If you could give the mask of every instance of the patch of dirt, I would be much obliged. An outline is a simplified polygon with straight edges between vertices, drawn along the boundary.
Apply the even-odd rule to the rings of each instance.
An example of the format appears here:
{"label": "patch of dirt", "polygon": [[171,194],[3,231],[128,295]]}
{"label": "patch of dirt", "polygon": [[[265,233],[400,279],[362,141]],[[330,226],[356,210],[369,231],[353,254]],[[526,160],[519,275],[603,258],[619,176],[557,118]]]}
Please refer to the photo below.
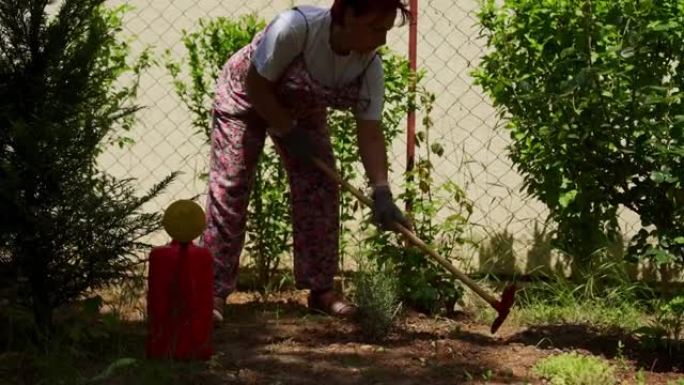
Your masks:
{"label": "patch of dirt", "polygon": [[[352,322],[310,313],[306,307],[306,292],[292,291],[274,295],[264,301],[257,295],[249,293],[236,293],[230,297],[225,322],[215,329],[215,355],[199,383],[208,384],[361,384],[544,384],[530,370],[538,360],[549,355],[572,351],[604,357],[615,365],[622,383],[634,385],[637,371],[643,367],[646,384],[664,385],[684,377],[681,373],[684,360],[677,357],[666,359],[664,355],[639,350],[637,341],[618,335],[606,335],[585,326],[565,325],[529,328],[517,328],[504,325],[496,335],[489,334],[489,325],[483,325],[463,317],[456,319],[427,317],[417,313],[405,313],[387,340],[377,344],[364,340],[356,325]],[[620,353],[617,348],[619,340],[626,346]]]}

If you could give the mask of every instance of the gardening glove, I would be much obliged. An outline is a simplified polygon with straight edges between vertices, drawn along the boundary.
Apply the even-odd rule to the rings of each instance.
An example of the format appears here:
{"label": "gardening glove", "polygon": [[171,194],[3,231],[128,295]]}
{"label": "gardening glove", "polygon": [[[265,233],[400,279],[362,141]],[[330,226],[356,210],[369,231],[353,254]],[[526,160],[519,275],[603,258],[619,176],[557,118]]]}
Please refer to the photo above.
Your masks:
{"label": "gardening glove", "polygon": [[373,189],[372,197],[373,205],[372,203],[373,222],[383,230],[391,230],[395,228],[391,225],[396,222],[411,230],[411,224],[402,213],[393,201],[392,194],[388,186],[378,186]]}

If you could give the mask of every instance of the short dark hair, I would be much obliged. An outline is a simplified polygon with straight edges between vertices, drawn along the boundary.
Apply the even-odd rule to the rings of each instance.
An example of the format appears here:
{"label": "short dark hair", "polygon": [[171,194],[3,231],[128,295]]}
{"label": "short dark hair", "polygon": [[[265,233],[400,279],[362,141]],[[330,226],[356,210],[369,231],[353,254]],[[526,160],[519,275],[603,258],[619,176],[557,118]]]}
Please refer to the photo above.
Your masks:
{"label": "short dark hair", "polygon": [[402,20],[402,24],[411,19],[411,13],[405,0],[334,0],[331,10],[332,22],[339,25],[343,24],[344,16],[347,9],[352,9],[355,16],[362,16],[376,11],[383,12],[388,12],[394,10],[398,10],[401,14]]}

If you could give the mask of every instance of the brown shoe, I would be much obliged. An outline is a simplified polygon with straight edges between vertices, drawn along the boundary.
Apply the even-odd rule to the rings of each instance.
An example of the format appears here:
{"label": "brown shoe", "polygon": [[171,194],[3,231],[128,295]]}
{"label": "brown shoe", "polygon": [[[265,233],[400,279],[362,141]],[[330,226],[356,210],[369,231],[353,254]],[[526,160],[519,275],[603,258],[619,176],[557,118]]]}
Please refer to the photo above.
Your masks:
{"label": "brown shoe", "polygon": [[331,289],[320,292],[313,292],[309,294],[308,305],[311,310],[325,313],[336,317],[349,318],[354,316],[357,312],[357,307],[353,304],[345,300],[342,295],[338,294]]}

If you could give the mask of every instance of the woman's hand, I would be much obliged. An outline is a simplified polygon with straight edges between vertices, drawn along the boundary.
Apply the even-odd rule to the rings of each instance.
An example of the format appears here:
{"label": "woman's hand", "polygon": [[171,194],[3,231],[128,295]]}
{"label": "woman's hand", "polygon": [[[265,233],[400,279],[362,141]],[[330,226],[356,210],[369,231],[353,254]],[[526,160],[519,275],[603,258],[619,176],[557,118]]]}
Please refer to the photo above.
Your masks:
{"label": "woman's hand", "polygon": [[395,222],[402,225],[408,229],[412,228],[410,221],[404,216],[399,208],[395,205],[389,186],[378,186],[373,189],[372,198],[373,203],[372,206],[373,220],[377,226],[384,230],[395,230],[393,225]]}

